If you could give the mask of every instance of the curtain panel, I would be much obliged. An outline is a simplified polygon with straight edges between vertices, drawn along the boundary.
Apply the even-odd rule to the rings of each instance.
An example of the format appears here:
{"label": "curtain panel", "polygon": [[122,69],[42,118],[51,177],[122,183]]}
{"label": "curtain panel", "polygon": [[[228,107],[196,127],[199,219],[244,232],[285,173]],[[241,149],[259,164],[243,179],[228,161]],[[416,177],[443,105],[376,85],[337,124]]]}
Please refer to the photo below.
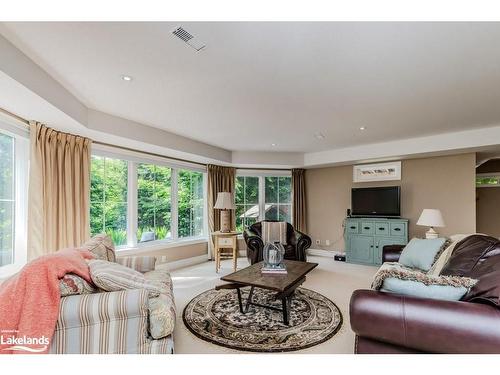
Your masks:
{"label": "curtain panel", "polygon": [[28,225],[28,261],[40,256],[51,253],[63,248],[80,246],[90,237],[89,212],[90,188],[91,139],[57,131],[36,122],[30,122],[30,142],[31,146],[29,184]]}
{"label": "curtain panel", "polygon": [[[217,198],[217,194],[220,192],[228,192],[232,193],[234,198],[236,173],[236,169],[231,167],[226,167],[214,165],[207,165],[208,181],[208,191],[207,204],[208,220],[209,234],[210,238],[208,242],[209,246],[208,253],[208,258],[212,260],[214,245],[211,233],[220,229],[220,210],[214,209]],[[231,210],[231,230],[235,230],[236,226],[235,219],[235,214],[234,210]]]}
{"label": "curtain panel", "polygon": [[307,229],[306,224],[306,197],[305,174],[305,169],[292,169],[292,200],[293,224],[296,229],[302,232],[306,232]]}

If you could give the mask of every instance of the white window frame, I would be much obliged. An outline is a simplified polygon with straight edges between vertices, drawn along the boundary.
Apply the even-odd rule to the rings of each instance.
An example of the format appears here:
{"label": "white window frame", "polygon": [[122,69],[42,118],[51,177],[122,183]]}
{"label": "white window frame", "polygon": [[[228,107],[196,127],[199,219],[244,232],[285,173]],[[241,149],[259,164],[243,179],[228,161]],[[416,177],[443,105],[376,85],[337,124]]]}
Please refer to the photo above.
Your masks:
{"label": "white window frame", "polygon": [[[291,171],[279,170],[240,170],[242,169],[236,171],[236,177],[259,177],[259,199],[258,203],[259,207],[259,214],[258,221],[262,221],[265,220],[265,177],[292,177]],[[293,218],[293,203],[292,205],[291,218]]]}
{"label": "white window frame", "polygon": [[15,273],[21,269],[27,261],[27,220],[28,184],[29,162],[29,134],[24,128],[22,130],[6,121],[0,120],[0,132],[14,138],[14,158],[15,162],[14,173],[14,197],[15,201],[14,208],[14,258],[12,263],[4,266],[0,266],[0,279],[7,277]]}
{"label": "white window frame", "polygon": [[[171,247],[175,246],[208,241],[208,214],[206,206],[207,204],[207,175],[206,168],[188,163],[176,162],[170,162],[162,158],[145,156],[139,153],[128,151],[118,151],[109,147],[97,145],[92,145],[92,156],[98,156],[118,159],[127,161],[128,165],[127,218],[127,245],[120,246],[115,250],[125,253],[134,251],[149,251]],[[171,168],[171,215],[172,219],[171,224],[171,238],[151,241],[139,243],[137,237],[138,208],[137,199],[137,165],[140,163],[152,164]],[[182,169],[200,172],[203,174],[204,209],[203,214],[203,232],[201,236],[184,237],[180,239],[178,236],[178,171]]]}

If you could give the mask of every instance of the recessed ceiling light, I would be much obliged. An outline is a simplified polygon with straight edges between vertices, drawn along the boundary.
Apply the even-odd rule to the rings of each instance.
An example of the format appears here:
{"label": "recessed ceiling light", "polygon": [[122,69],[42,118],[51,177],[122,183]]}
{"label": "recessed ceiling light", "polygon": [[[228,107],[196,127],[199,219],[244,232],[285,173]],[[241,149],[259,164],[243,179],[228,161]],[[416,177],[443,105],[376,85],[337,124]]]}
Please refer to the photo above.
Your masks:
{"label": "recessed ceiling light", "polygon": [[320,132],[316,132],[314,135],[315,138],[319,140],[321,140],[325,138],[325,135]]}
{"label": "recessed ceiling light", "polygon": [[130,76],[126,75],[122,75],[122,80],[127,81],[127,82],[132,81],[133,78]]}
{"label": "recessed ceiling light", "polygon": [[365,130],[367,129],[365,128],[367,127],[363,126],[358,129],[362,131]]}
{"label": "recessed ceiling light", "polygon": [[276,147],[277,145],[277,143],[272,143],[271,145],[272,147]]}

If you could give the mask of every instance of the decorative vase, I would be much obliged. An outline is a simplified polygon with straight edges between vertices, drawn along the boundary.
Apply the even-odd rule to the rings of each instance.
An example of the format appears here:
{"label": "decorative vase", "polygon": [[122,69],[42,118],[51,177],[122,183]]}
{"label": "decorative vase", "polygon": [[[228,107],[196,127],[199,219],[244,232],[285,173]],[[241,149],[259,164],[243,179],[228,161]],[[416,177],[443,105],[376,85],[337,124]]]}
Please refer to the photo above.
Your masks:
{"label": "decorative vase", "polygon": [[282,262],[283,262],[285,250],[283,246],[280,242],[269,243],[270,242],[265,244],[263,251],[263,256],[265,267],[270,268],[279,268]]}

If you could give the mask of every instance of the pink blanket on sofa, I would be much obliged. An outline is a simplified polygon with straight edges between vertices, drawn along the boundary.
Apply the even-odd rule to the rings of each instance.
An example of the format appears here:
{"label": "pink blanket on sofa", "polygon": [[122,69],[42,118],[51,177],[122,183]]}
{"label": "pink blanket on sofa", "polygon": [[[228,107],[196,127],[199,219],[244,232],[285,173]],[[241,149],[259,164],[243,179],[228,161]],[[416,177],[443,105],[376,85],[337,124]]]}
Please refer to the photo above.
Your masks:
{"label": "pink blanket on sofa", "polygon": [[30,353],[45,353],[49,350],[50,342],[54,332],[58,316],[60,299],[59,280],[69,273],[73,273],[91,282],[89,269],[85,259],[90,259],[94,257],[88,250],[78,249],[64,249],[56,253],[41,257],[30,262],[17,274],[0,285],[0,354],[13,353],[25,354]]}

